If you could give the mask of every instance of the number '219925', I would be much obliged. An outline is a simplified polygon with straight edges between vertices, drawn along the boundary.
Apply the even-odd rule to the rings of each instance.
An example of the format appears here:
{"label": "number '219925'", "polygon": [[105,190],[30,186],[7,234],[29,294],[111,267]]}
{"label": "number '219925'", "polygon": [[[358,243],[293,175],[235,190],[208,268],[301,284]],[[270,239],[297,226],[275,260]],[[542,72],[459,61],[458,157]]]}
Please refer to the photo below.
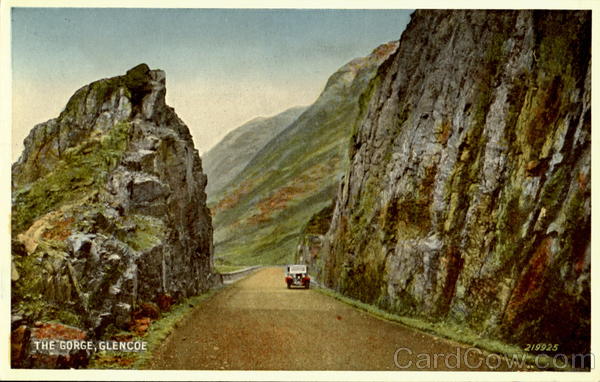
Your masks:
{"label": "number '219925'", "polygon": [[523,349],[526,351],[557,351],[559,347],[559,344],[555,344],[547,343],[549,344],[543,343],[539,343],[535,344],[526,344],[525,348]]}

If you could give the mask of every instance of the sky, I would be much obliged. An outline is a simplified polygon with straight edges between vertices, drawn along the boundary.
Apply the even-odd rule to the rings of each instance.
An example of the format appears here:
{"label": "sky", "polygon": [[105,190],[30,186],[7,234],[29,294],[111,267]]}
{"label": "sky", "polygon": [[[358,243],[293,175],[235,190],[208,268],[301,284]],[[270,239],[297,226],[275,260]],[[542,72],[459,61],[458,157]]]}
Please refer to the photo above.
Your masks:
{"label": "sky", "polygon": [[73,93],[81,87],[95,80],[124,74],[127,70],[143,62],[152,68],[165,70],[167,80],[167,102],[190,128],[196,147],[202,154],[220,141],[229,131],[258,116],[274,115],[294,106],[311,104],[318,96],[330,75],[353,58],[367,55],[380,44],[399,39],[410,18],[411,10],[271,9],[131,9],[99,8],[13,8],[11,13],[13,96],[12,161],[16,161],[22,150],[22,142],[34,125],[58,116]]}

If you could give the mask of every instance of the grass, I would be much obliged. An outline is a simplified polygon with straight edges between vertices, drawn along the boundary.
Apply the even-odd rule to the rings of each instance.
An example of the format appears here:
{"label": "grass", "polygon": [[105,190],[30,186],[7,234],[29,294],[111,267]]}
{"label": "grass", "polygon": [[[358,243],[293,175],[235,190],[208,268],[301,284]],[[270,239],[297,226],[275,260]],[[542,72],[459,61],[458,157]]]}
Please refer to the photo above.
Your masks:
{"label": "grass", "polygon": [[54,170],[38,180],[15,191],[13,195],[12,224],[13,234],[26,230],[37,218],[67,203],[80,199],[101,188],[105,183],[108,172],[117,165],[120,158],[127,147],[130,124],[120,122],[99,139],[91,138],[77,146],[66,150]]}
{"label": "grass", "polygon": [[133,221],[135,229],[131,232],[121,235],[123,236],[122,241],[124,242],[136,251],[142,251],[147,250],[159,244],[164,240],[166,228],[163,221],[155,217],[139,215],[134,215],[130,218]]}
{"label": "grass", "polygon": [[297,210],[291,207],[285,210],[272,222],[258,226],[245,226],[227,236],[231,239],[225,242],[215,242],[215,251],[216,257],[222,257],[229,265],[258,265],[285,264],[293,260],[298,242],[298,238],[304,225],[314,213],[318,211],[328,204],[330,199],[318,202],[301,204]]}
{"label": "grass", "polygon": [[[170,311],[162,313],[161,318],[152,322],[147,333],[142,336],[133,335],[133,341],[143,341],[147,343],[147,351],[143,352],[125,352],[107,351],[95,353],[88,368],[91,369],[143,369],[148,368],[150,362],[160,346],[173,331],[177,328],[179,323],[187,317],[197,306],[216,294],[225,287],[215,288],[210,290],[206,293],[188,298],[177,304],[172,306]],[[122,334],[129,334],[129,332],[125,332]]]}
{"label": "grass", "polygon": [[252,217],[256,214],[260,214],[259,208],[248,209],[244,215],[238,215],[237,224],[220,224],[217,218],[215,224],[215,257],[223,259],[222,263],[232,265],[255,265],[282,264],[292,261],[296,250],[301,229],[312,216],[330,202],[335,193],[337,186],[334,179],[324,180],[318,189],[308,194],[300,193],[295,198],[291,198],[286,201],[285,208],[268,210],[268,220],[252,223]]}
{"label": "grass", "polygon": [[[464,345],[473,346],[490,353],[504,355],[510,358],[517,357],[529,365],[535,366],[536,354],[527,352],[518,346],[506,343],[498,340],[480,337],[479,335],[468,328],[457,324],[446,322],[430,322],[423,319],[412,317],[402,316],[385,311],[377,307],[345,296],[333,290],[320,286],[312,288],[320,293],[334,298],[342,302],[381,319],[400,324],[409,328],[457,342]],[[543,354],[538,355],[541,364],[551,364],[552,358]],[[573,371],[568,364],[561,364],[558,370],[565,371]]]}

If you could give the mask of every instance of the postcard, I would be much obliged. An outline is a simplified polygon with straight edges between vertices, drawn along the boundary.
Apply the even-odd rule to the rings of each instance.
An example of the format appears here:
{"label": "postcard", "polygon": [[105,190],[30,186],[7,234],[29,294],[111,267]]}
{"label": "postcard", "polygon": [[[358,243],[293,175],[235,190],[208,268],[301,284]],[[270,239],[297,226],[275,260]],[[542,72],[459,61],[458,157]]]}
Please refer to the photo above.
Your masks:
{"label": "postcard", "polygon": [[592,139],[592,49],[595,3],[509,4],[490,10],[467,4],[454,9],[432,4],[375,3],[271,4],[176,2],[9,2],[2,4],[3,80],[6,174],[7,251],[2,268],[3,375],[9,378],[54,379],[336,380],[467,379],[596,380],[597,374],[593,340]]}

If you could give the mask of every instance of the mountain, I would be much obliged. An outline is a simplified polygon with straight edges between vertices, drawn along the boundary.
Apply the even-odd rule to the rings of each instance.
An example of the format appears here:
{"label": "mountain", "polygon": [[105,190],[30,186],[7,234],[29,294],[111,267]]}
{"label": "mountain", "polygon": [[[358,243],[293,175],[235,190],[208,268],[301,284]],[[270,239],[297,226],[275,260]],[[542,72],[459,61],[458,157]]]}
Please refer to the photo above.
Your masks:
{"label": "mountain", "polygon": [[319,98],[293,122],[265,145],[223,191],[220,199],[211,205],[215,230],[215,260],[223,264],[280,264],[293,260],[300,230],[305,221],[331,199],[347,163],[346,151],[353,127],[359,118],[361,94],[367,90],[369,84],[377,69],[396,48],[398,42],[390,42],[375,49],[371,55],[351,61],[331,76]]}
{"label": "mountain", "polygon": [[291,124],[306,108],[302,107],[293,107],[273,117],[258,117],[237,128],[226,135],[221,141],[202,156],[204,171],[208,179],[206,190],[209,202],[218,199],[220,191],[241,172],[256,153],[270,140]]}
{"label": "mountain", "polygon": [[500,339],[522,346],[540,342],[557,344],[562,354],[590,352],[591,171],[591,11],[415,11],[396,51],[375,77],[365,117],[351,138],[349,166],[331,207],[316,214],[306,228],[298,259],[311,264],[324,284],[344,294],[399,314],[425,318],[432,321],[457,323],[480,336]]}
{"label": "mountain", "polygon": [[199,156],[187,127],[165,103],[165,73],[142,64],[128,71],[125,75],[97,81],[83,87],[74,94],[59,117],[36,126],[26,139],[24,152],[12,168],[12,325],[29,328],[36,321],[56,321],[86,331],[89,339],[130,326],[133,317],[149,306],[165,307],[166,302],[201,293],[217,282],[212,272],[212,225],[204,191],[206,181]]}

